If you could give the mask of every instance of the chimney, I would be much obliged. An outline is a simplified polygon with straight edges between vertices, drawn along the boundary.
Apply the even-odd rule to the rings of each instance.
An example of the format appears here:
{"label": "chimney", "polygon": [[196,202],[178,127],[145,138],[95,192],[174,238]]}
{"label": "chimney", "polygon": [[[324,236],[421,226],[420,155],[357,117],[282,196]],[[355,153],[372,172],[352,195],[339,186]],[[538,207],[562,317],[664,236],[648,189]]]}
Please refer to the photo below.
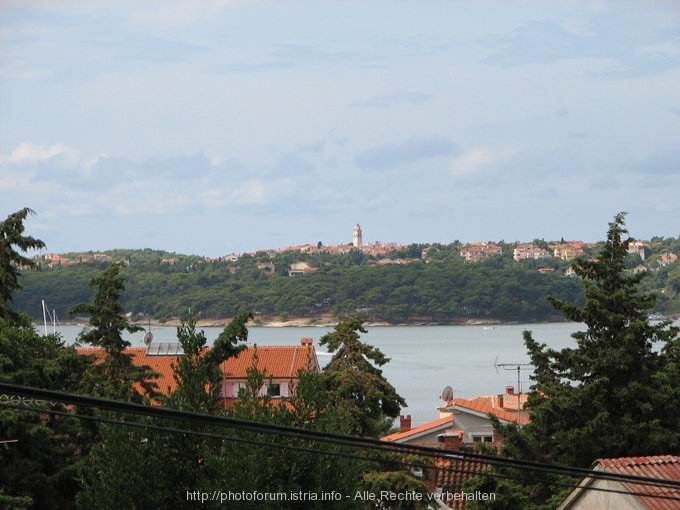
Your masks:
{"label": "chimney", "polygon": [[514,395],[515,388],[513,387],[515,386],[506,386],[506,394],[509,395]]}
{"label": "chimney", "polygon": [[313,344],[313,338],[302,338],[301,341],[301,345],[304,346],[312,346]]}
{"label": "chimney", "polygon": [[411,415],[406,415],[408,416],[400,416],[400,432],[402,433],[411,430]]}
{"label": "chimney", "polygon": [[498,394],[498,407],[499,409],[503,409],[504,407],[504,397],[501,393],[499,396]]}
{"label": "chimney", "polygon": [[458,432],[456,433],[446,433],[444,436],[444,449],[458,451],[463,442],[463,432]]}

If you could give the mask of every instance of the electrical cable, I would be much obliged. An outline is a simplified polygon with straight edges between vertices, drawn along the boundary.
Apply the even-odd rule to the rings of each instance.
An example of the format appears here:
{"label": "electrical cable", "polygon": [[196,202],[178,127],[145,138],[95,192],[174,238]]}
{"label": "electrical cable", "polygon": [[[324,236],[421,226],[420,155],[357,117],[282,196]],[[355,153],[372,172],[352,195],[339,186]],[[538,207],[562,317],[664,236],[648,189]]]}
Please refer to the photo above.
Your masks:
{"label": "electrical cable", "polygon": [[[591,490],[602,492],[649,497],[676,501],[680,501],[680,497],[623,490],[609,489],[597,487],[588,487],[581,484],[571,484],[563,482],[550,481],[495,473],[484,473],[467,469],[458,469],[451,467],[438,466],[431,464],[420,464],[416,462],[407,462],[394,459],[381,459],[353,454],[313,449],[289,445],[238,438],[182,429],[176,429],[120,420],[110,419],[96,416],[80,415],[72,413],[10,404],[0,403],[0,407],[44,413],[73,418],[84,419],[104,423],[176,434],[192,435],[211,439],[256,445],[324,455],[336,456],[369,462],[393,464],[409,468],[418,467],[422,469],[434,469],[469,475],[487,476],[493,478],[541,483],[574,489]],[[666,488],[675,488],[652,484],[653,487]],[[480,462],[474,461],[475,465]]]}
{"label": "electrical cable", "polygon": [[96,398],[0,383],[0,390],[8,393],[37,398],[48,401],[59,401],[73,405],[96,408],[186,422],[217,426],[262,433],[276,434],[281,436],[314,440],[357,447],[364,447],[379,450],[432,457],[468,460],[477,460],[493,466],[529,470],[537,472],[548,472],[552,474],[605,479],[616,481],[640,482],[646,485],[656,484],[665,487],[680,488],[680,481],[673,481],[608,472],[597,472],[587,469],[568,467],[466,452],[444,452],[437,448],[403,444],[398,444],[367,438],[348,436],[317,431],[211,415],[204,415],[171,409]]}
{"label": "electrical cable", "polygon": [[[581,476],[618,481],[624,481],[662,488],[676,489],[680,483],[668,480],[588,470],[576,470],[583,472],[576,474],[571,473],[576,469],[535,463],[522,462],[519,464],[531,464],[531,467],[522,467],[513,459],[502,459],[492,456],[462,452],[443,453],[439,448],[418,447],[415,452],[412,445],[398,445],[370,439],[353,437],[282,426],[190,413],[180,411],[79,396],[11,385],[0,384],[0,389],[12,390],[25,396],[42,398],[52,401],[63,401],[88,407],[110,408],[115,407],[117,411],[126,412],[132,407],[133,413],[152,416],[160,411],[169,411],[173,414],[180,413],[186,421],[208,425],[207,421],[219,420],[218,426],[269,434],[275,433],[293,438],[322,441],[354,447],[377,449],[394,453],[423,455],[445,459],[469,461],[512,468],[572,476]],[[238,426],[224,425],[224,421],[235,422]],[[84,400],[92,402],[69,402],[69,400]],[[495,475],[507,478],[518,478],[507,475]],[[320,434],[324,437],[310,437]],[[532,479],[520,478],[524,480],[537,481]],[[184,430],[179,433],[192,433]],[[74,416],[70,413],[65,414],[69,416]]]}

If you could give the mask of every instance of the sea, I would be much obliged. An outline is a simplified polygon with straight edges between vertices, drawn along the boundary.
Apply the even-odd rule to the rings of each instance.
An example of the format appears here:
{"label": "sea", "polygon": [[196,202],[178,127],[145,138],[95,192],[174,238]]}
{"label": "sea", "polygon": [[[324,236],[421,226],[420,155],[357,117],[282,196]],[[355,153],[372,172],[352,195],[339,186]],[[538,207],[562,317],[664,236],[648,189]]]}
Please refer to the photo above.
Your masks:
{"label": "sea", "polygon": [[[413,426],[437,419],[439,415],[437,408],[445,403],[440,399],[444,387],[451,386],[454,397],[467,398],[504,393],[506,386],[514,386],[516,391],[526,392],[530,388],[532,370],[523,340],[523,331],[530,331],[536,341],[554,349],[576,346],[571,334],[585,329],[584,325],[571,322],[553,323],[470,325],[406,326],[375,326],[366,328],[368,332],[360,337],[362,341],[380,349],[391,361],[382,367],[384,375],[409,405],[401,411],[403,415],[411,415]],[[265,346],[286,345],[300,345],[300,338],[312,338],[320,365],[325,366],[333,356],[318,344],[322,337],[332,331],[332,327],[250,327],[248,344]],[[166,326],[151,326],[154,342],[176,342],[176,328]],[[67,343],[74,343],[83,326],[64,325],[55,327]],[[202,328],[210,345],[224,329],[217,327]],[[130,341],[133,347],[142,347],[144,332],[123,335]],[[43,325],[36,325],[37,330],[43,332]],[[48,331],[52,333],[52,326],[48,326]]]}

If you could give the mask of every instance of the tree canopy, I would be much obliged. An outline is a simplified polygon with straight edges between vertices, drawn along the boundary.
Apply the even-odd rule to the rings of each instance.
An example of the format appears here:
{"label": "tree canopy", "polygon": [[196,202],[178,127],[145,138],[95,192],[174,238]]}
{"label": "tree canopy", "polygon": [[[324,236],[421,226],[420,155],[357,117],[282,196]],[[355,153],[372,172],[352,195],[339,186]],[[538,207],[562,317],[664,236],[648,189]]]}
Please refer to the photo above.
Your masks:
{"label": "tree canopy", "polygon": [[31,269],[39,269],[34,260],[23,256],[15,247],[24,252],[30,249],[39,249],[45,246],[43,242],[32,237],[23,235],[25,229],[24,222],[29,214],[35,214],[31,209],[25,208],[8,216],[6,220],[0,222],[0,317],[15,322],[19,321],[20,315],[8,306],[13,300],[13,293],[21,289],[19,282],[19,267],[25,267]]}
{"label": "tree canopy", "polygon": [[92,304],[82,303],[68,309],[68,315],[85,314],[90,316],[89,327],[78,335],[78,341],[103,349],[104,353],[103,359],[93,365],[91,372],[91,393],[115,399],[141,401],[142,395],[150,396],[154,394],[155,383],[149,380],[155,377],[148,366],[140,367],[133,364],[130,354],[123,351],[132,344],[121,337],[124,330],[130,333],[143,330],[141,326],[131,325],[126,318],[124,309],[120,302],[121,292],[125,290],[125,279],[119,273],[124,264],[119,262],[111,265],[98,276],[89,280],[88,285],[97,288]]}
{"label": "tree canopy", "polygon": [[[502,426],[496,419],[496,426],[503,438],[502,456],[586,468],[599,458],[676,454],[680,453],[680,349],[679,330],[668,321],[651,323],[648,316],[655,303],[656,296],[639,293],[639,285],[646,273],[630,274],[625,271],[630,239],[625,238],[624,214],[620,213],[609,226],[606,242],[594,260],[576,260],[571,267],[582,280],[586,302],[581,306],[549,297],[552,305],[569,319],[587,326],[586,330],[572,334],[577,346],[557,351],[535,341],[530,332],[524,332],[524,339],[535,370],[527,404],[531,410],[530,423],[520,429],[514,424]],[[493,489],[506,494],[507,500],[497,506],[505,508],[554,508],[565,497],[564,489],[538,483],[514,483],[504,482]],[[497,483],[488,479],[483,481],[487,488]]]}
{"label": "tree canopy", "polygon": [[346,317],[336,326],[333,332],[327,334],[320,339],[319,346],[327,346],[329,353],[335,353],[323,372],[326,387],[333,404],[347,412],[352,428],[351,433],[363,436],[378,437],[386,431],[392,419],[398,417],[401,408],[406,406],[405,400],[397,394],[395,389],[384,377],[379,367],[390,361],[379,349],[360,341],[359,333],[368,333],[359,317]]}

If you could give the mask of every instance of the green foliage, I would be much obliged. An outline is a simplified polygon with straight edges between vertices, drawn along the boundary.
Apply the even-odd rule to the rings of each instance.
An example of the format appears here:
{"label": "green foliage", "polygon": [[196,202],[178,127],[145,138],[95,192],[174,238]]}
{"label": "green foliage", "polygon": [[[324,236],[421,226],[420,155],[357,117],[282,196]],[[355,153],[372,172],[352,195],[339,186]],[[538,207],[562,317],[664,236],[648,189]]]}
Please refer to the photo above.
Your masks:
{"label": "green foliage", "polygon": [[32,269],[38,269],[36,263],[31,259],[25,257],[15,250],[15,246],[22,252],[32,249],[39,249],[45,246],[43,242],[32,237],[23,235],[24,229],[23,223],[29,214],[35,214],[32,210],[25,208],[9,216],[5,221],[0,222],[0,318],[16,322],[20,320],[20,315],[9,307],[9,303],[13,301],[13,294],[21,288],[19,281],[19,267],[24,267]]}
{"label": "green foliage", "polygon": [[[77,466],[93,440],[93,431],[88,425],[72,419],[16,409],[0,408],[0,440],[19,440],[0,447],[0,503],[2,508],[68,509],[73,507],[74,498],[79,488],[75,476]],[[18,325],[0,317],[0,382],[59,391],[77,392],[90,360],[77,354],[76,348],[65,346],[58,335],[40,336],[30,323]],[[22,401],[34,407],[46,407],[62,412],[66,410],[63,405]]]}
{"label": "green foliage", "polygon": [[[582,307],[553,298],[548,300],[569,319],[584,324],[588,329],[573,335],[578,347],[556,351],[536,342],[528,331],[523,335],[535,369],[527,406],[531,409],[531,422],[521,429],[513,424],[501,426],[496,419],[495,425],[502,435],[504,443],[502,455],[515,458],[587,468],[595,459],[680,453],[680,351],[679,330],[668,321],[651,324],[647,314],[655,305],[655,295],[639,294],[639,285],[646,273],[632,275],[625,273],[629,239],[624,239],[624,213],[610,223],[606,243],[601,248],[596,261],[576,260],[572,267],[582,279],[586,301]],[[498,486],[512,504],[496,504],[496,508],[555,508],[565,496],[564,489],[539,483],[512,483],[507,481]],[[481,479],[480,486],[496,484],[491,479]]]}
{"label": "green foliage", "polygon": [[[376,265],[377,259],[357,251],[355,255],[312,254],[289,251],[276,255],[277,272],[270,277],[253,265],[258,258],[242,256],[237,265],[242,268],[231,275],[228,264],[219,262],[202,262],[191,257],[174,256],[180,260],[172,266],[161,262],[161,256],[149,250],[107,252],[112,256],[129,258],[131,264],[126,268],[127,290],[121,297],[121,303],[128,312],[147,315],[163,320],[176,316],[186,319],[186,309],[196,309],[197,317],[233,317],[242,311],[253,310],[262,316],[277,317],[286,312],[289,316],[313,318],[333,310],[340,316],[357,314],[357,308],[367,309],[363,314],[366,319],[393,322],[414,321],[446,322],[482,318],[510,320],[547,320],[556,316],[544,297],[548,294],[579,303],[582,298],[578,281],[562,276],[567,263],[556,259],[514,262],[511,258],[512,250],[506,246],[506,254],[480,263],[464,263],[459,255],[460,243],[448,245],[433,245],[428,252],[429,264],[420,259],[420,253],[412,263],[404,265]],[[84,284],[106,266],[98,261],[54,268],[24,275],[24,288],[15,295],[16,308],[41,318],[40,299],[46,299],[62,317],[69,305],[90,300],[93,296]],[[290,263],[304,260],[318,269],[315,273],[290,277],[282,275]],[[546,266],[558,268],[553,274],[539,274],[536,268]],[[413,252],[421,251],[421,244]]]}
{"label": "green foliage", "polygon": [[173,408],[186,411],[208,414],[214,412],[220,399],[220,390],[223,377],[220,364],[227,359],[237,355],[247,346],[236,343],[247,341],[248,332],[246,325],[247,321],[252,318],[252,314],[248,313],[241,314],[232,320],[218,337],[211,350],[206,349],[207,339],[202,331],[196,332],[196,315],[192,311],[187,322],[182,321],[177,330],[177,337],[183,349],[184,355],[179,357],[173,367],[174,371],[173,377],[177,383],[177,387],[167,400],[166,405]]}
{"label": "green foliage", "polygon": [[122,352],[131,345],[121,337],[124,330],[130,333],[142,330],[139,326],[130,325],[124,315],[124,310],[120,302],[121,292],[125,290],[125,280],[119,273],[123,263],[114,263],[97,277],[90,280],[88,285],[97,288],[93,304],[83,303],[71,307],[68,311],[68,315],[85,314],[90,316],[90,327],[79,334],[78,341],[103,348],[105,354],[102,360],[91,367],[89,393],[108,398],[140,402],[143,396],[138,390],[139,385],[148,397],[154,395],[155,384],[148,379],[154,377],[148,366],[138,367],[132,363],[131,355]]}
{"label": "green foliage", "polygon": [[[155,508],[181,508],[187,506],[187,492],[206,490],[207,486],[223,478],[214,466],[216,459],[221,459],[223,447],[222,441],[189,435],[105,424],[101,428],[101,441],[89,456],[87,468],[81,470],[82,493],[78,495],[78,509]],[[193,313],[177,329],[177,336],[185,354],[179,357],[173,368],[177,388],[162,402],[165,407],[202,414],[213,414],[217,412],[220,398],[219,385],[223,377],[218,365],[229,357],[238,354],[243,347],[235,344],[247,340],[246,323],[252,314],[245,313],[231,321],[217,339],[212,349],[206,352],[206,338],[202,331],[196,331],[196,318]],[[214,434],[224,434],[222,430],[195,424],[187,425],[135,416],[126,416],[124,420],[152,426],[172,428],[185,427],[195,432]],[[125,489],[130,480],[141,480],[136,486]]]}
{"label": "green foliage", "polygon": [[367,333],[360,318],[344,318],[332,331],[320,339],[319,345],[326,345],[329,352],[334,354],[330,362],[324,369],[323,375],[329,396],[334,405],[346,412],[351,428],[350,432],[355,435],[377,437],[385,433],[385,418],[397,418],[402,407],[406,406],[404,399],[397,394],[395,389],[382,375],[382,370],[378,369],[389,361],[379,349],[361,342],[358,332]]}

